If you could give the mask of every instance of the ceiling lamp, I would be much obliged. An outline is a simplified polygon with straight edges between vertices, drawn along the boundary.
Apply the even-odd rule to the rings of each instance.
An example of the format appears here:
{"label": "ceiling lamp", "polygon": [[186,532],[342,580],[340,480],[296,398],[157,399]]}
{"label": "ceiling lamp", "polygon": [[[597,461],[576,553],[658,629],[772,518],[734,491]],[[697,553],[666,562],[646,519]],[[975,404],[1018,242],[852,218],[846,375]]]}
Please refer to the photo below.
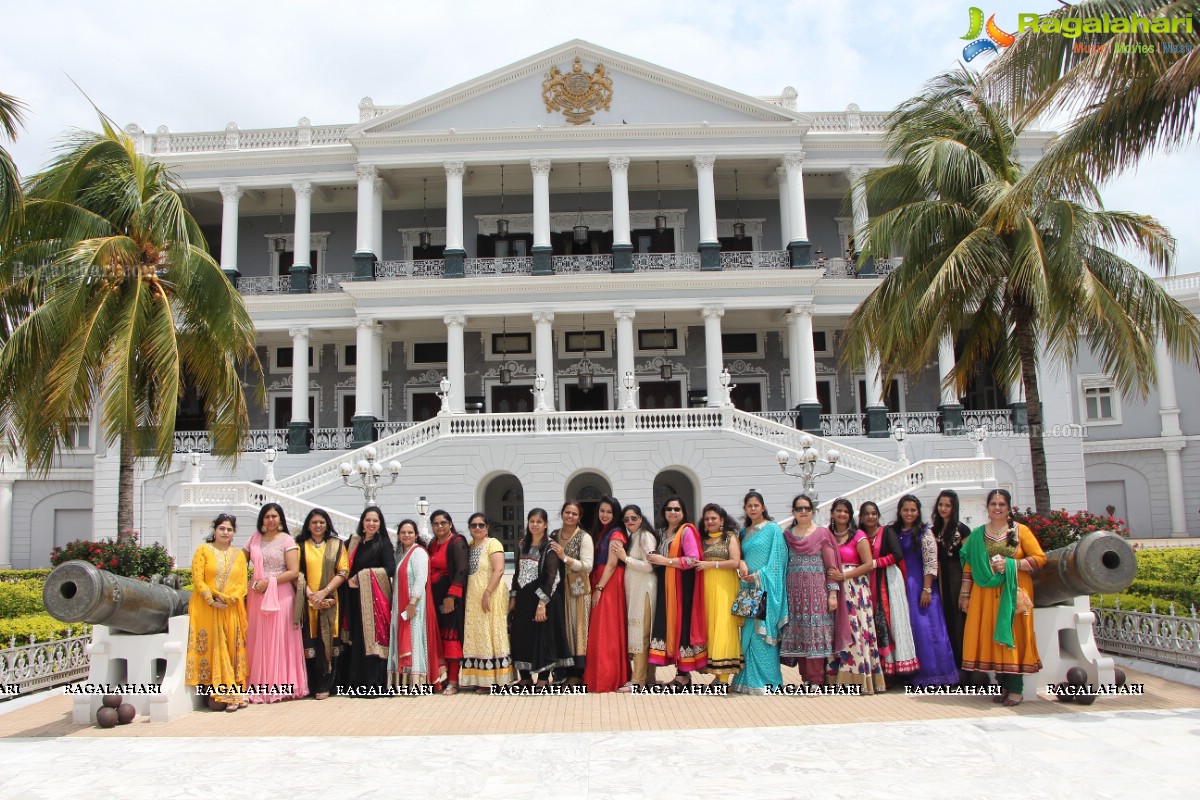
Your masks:
{"label": "ceiling lamp", "polygon": [[734,238],[739,241],[745,239],[745,225],[742,221],[740,209],[740,198],[738,178],[738,170],[734,169],[735,187],[736,220],[733,226]]}
{"label": "ceiling lamp", "polygon": [[280,254],[286,252],[286,247],[287,243],[283,232],[284,228],[283,211],[284,198],[283,200],[284,189],[280,188],[280,204],[278,226],[280,233],[272,241],[272,246],[275,253]]}
{"label": "ceiling lamp", "polygon": [[509,385],[512,381],[512,370],[508,368],[507,349],[506,316],[503,319],[503,328],[501,344],[502,344],[502,365],[499,374],[499,380],[502,385]]}
{"label": "ceiling lamp", "polygon": [[672,366],[669,360],[667,344],[667,338],[668,334],[667,327],[666,311],[664,309],[664,320],[662,333],[664,354],[663,357],[663,363],[660,367],[660,376],[662,381],[671,381],[673,374]]}
{"label": "ceiling lamp", "polygon": [[580,390],[586,393],[591,391],[594,385],[594,381],[590,362],[588,358],[587,345],[586,314],[582,317],[581,330],[583,341],[583,355],[580,363],[580,367],[578,377],[578,386]]}
{"label": "ceiling lamp", "polygon": [[429,248],[431,244],[431,234],[428,228],[427,213],[427,178],[423,178],[423,206],[422,229],[419,235],[419,248],[424,249]]}
{"label": "ceiling lamp", "polygon": [[584,244],[588,242],[589,236],[589,228],[584,222],[582,204],[581,162],[577,162],[578,200],[578,212],[576,224],[573,229],[574,233],[573,237],[576,244]]}
{"label": "ceiling lamp", "polygon": [[666,217],[662,210],[661,191],[660,168],[660,162],[656,159],[656,177],[657,199],[657,213],[654,219],[656,233],[661,234],[665,233],[667,221]]}
{"label": "ceiling lamp", "polygon": [[501,165],[500,170],[501,195],[500,202],[500,217],[497,221],[497,230],[496,234],[497,238],[502,240],[507,238],[509,234],[509,221],[505,216],[504,210],[505,206],[505,202],[504,165]]}

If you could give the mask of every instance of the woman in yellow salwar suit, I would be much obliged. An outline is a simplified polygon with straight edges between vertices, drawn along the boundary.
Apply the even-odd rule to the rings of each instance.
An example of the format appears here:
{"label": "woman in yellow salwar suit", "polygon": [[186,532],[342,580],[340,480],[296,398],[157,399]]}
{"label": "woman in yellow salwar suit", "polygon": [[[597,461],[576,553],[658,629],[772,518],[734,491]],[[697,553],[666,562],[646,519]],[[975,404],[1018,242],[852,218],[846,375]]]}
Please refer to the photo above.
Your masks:
{"label": "woman in yellow salwar suit", "polygon": [[243,690],[249,675],[246,646],[247,618],[245,602],[248,585],[247,561],[243,550],[231,546],[236,527],[235,517],[222,513],[214,520],[212,536],[196,550],[192,560],[193,589],[189,605],[189,635],[186,668],[186,683],[208,692],[213,699],[226,705],[226,711],[234,711],[247,705]]}
{"label": "woman in yellow salwar suit", "polygon": [[1042,667],[1036,644],[1032,614],[1033,596],[1032,575],[1045,564],[1046,558],[1040,544],[1027,526],[1015,522],[1011,514],[1011,495],[1004,489],[994,489],[987,496],[989,522],[975,529],[960,552],[964,569],[959,600],[961,610],[967,613],[963,645],[963,670],[994,671],[1003,691],[995,701],[1011,707],[1023,700],[1023,675],[1039,673]]}

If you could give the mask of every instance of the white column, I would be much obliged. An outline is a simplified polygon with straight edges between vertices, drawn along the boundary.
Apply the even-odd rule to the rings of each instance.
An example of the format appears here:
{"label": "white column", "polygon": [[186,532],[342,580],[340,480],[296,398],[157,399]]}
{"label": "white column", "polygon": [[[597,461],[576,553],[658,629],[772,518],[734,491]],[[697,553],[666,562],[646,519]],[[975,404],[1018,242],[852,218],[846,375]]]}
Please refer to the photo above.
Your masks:
{"label": "white column", "polygon": [[849,168],[847,174],[851,185],[854,252],[858,253],[866,247],[869,217],[866,188],[864,180],[868,170],[860,165]]}
{"label": "white column", "polygon": [[383,238],[383,179],[377,177],[374,182],[373,209],[374,215],[372,221],[372,251],[378,260],[382,260],[383,256],[382,246]]}
{"label": "white column", "polygon": [[444,161],[443,165],[446,177],[446,250],[463,251],[463,177],[465,170],[465,165],[463,161]]}
{"label": "white column", "polygon": [[782,166],[776,168],[775,172],[777,180],[779,196],[781,234],[781,249],[786,249],[790,239],[789,231],[790,221],[790,210],[786,169]]}
{"label": "white column", "polygon": [[939,342],[938,355],[939,377],[942,386],[940,394],[942,406],[960,405],[956,389],[952,386],[947,386],[946,382],[950,374],[954,370],[956,363],[954,349],[953,338],[948,332]]}
{"label": "white column", "polygon": [[373,363],[373,342],[376,323],[372,317],[358,317],[356,324],[356,416],[369,416],[378,418],[373,383],[376,369]]}
{"label": "white column", "polygon": [[308,395],[309,373],[308,351],[310,334],[307,326],[295,326],[290,329],[293,351],[292,384],[292,410],[290,422],[301,423],[310,422],[308,412]]}
{"label": "white column", "polygon": [[612,184],[613,224],[613,245],[631,245],[631,236],[629,211],[628,170],[631,159],[623,157],[610,157],[608,161],[610,169]]}
{"label": "white column", "polygon": [[387,410],[383,403],[383,394],[382,390],[383,378],[383,373],[386,366],[384,357],[383,328],[382,323],[377,323],[372,330],[372,363],[373,369],[372,373],[373,381],[372,389],[375,399],[376,416],[381,420],[387,420]]}
{"label": "white column", "polygon": [[[1180,413],[1175,382],[1173,361],[1161,336],[1156,343],[1155,360],[1160,411],[1160,436],[1165,437],[1181,437],[1182,431],[1179,422]],[[1181,452],[1184,445],[1180,444],[1163,448],[1167,476],[1168,504],[1172,537],[1188,537]]]}
{"label": "white column", "polygon": [[375,212],[374,212],[376,169],[375,165],[356,163],[357,185],[357,219],[356,252],[363,254],[369,253],[374,254],[374,229]]}
{"label": "white column", "polygon": [[1015,381],[1008,389],[1006,394],[1009,405],[1019,403],[1025,403],[1026,399],[1022,374],[1018,373]]}
{"label": "white column", "polygon": [[[552,162],[548,159],[539,158],[530,160],[533,182],[533,248],[551,248],[550,231],[549,179]],[[548,382],[552,376],[547,375]]]}
{"label": "white column", "polygon": [[786,173],[788,187],[789,209],[789,220],[788,229],[790,238],[789,242],[804,242],[808,241],[802,170],[804,162],[804,152],[795,152],[786,154],[783,158],[783,163]]}
{"label": "white column", "polygon": [[869,348],[866,355],[865,372],[865,379],[866,395],[864,409],[883,406],[883,398],[879,356],[877,352]]}
{"label": "white column", "polygon": [[311,228],[311,210],[312,184],[307,181],[292,182],[295,199],[294,242],[294,252],[293,267],[312,267],[310,260]]}
{"label": "white column", "polygon": [[465,316],[456,314],[448,314],[443,317],[447,330],[447,376],[451,384],[449,403],[451,413],[458,414],[465,413],[465,373],[464,338]]}
{"label": "white column", "polygon": [[720,376],[724,367],[721,334],[721,320],[725,310],[720,306],[707,306],[702,309],[705,333],[707,406],[711,408],[724,406],[724,390],[720,382]]}
{"label": "white column", "polygon": [[0,477],[0,569],[12,569],[12,513],[13,491],[14,481]]}
{"label": "white column", "polygon": [[799,405],[801,393],[800,377],[801,373],[801,359],[800,352],[802,348],[799,333],[799,316],[789,311],[784,315],[787,325],[786,332],[789,356],[789,375],[788,386],[791,406]]}
{"label": "white column", "polygon": [[700,244],[711,243],[718,243],[716,219],[714,174],[715,156],[709,155],[694,156],[693,163],[697,174],[698,204]]}
{"label": "white column", "polygon": [[628,309],[621,309],[613,311],[616,322],[617,371],[616,380],[623,398],[621,408],[631,409],[636,407],[636,391],[629,391],[624,388],[624,379],[627,373],[634,372],[634,342],[633,321],[636,311]]}
{"label": "white column", "polygon": [[813,318],[814,306],[810,301],[792,307],[792,313],[797,319],[796,332],[799,349],[799,404],[819,404],[816,381],[816,366],[813,336]]}
{"label": "white column", "polygon": [[221,269],[227,272],[236,272],[238,267],[238,230],[239,224],[238,213],[239,201],[243,194],[242,189],[232,184],[221,184],[220,191],[223,200],[222,213],[221,256]]}
{"label": "white column", "polygon": [[547,410],[553,411],[555,407],[556,382],[554,368],[552,325],[555,316],[553,312],[545,311],[537,311],[532,315],[535,326],[535,364],[536,373],[543,375],[546,381],[545,402]]}

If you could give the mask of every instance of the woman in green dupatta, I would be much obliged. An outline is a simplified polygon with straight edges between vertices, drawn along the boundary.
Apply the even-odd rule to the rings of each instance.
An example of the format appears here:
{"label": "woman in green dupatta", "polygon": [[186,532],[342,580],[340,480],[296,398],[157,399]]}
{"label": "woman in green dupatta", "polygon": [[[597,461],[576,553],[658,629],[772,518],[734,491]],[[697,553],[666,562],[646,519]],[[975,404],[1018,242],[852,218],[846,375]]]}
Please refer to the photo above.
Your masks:
{"label": "woman in green dupatta", "polygon": [[1011,494],[1004,489],[994,489],[987,496],[989,522],[973,531],[961,551],[964,572],[959,597],[960,608],[967,613],[963,645],[963,670],[994,671],[1004,692],[995,700],[1009,707],[1018,705],[1023,699],[1023,675],[1038,673],[1042,667],[1035,640],[1032,612],[1033,585],[1032,575],[1046,563],[1044,552],[1029,528],[1014,521],[1011,512]]}
{"label": "woman in green dupatta", "polygon": [[741,633],[741,646],[746,665],[733,679],[731,691],[750,694],[764,694],[783,683],[780,662],[780,631],[788,623],[789,613],[785,582],[788,560],[788,552],[782,529],[768,515],[762,495],[754,490],[744,497],[745,526],[741,533],[742,560],[738,569],[741,580],[765,590],[766,619],[743,619]]}

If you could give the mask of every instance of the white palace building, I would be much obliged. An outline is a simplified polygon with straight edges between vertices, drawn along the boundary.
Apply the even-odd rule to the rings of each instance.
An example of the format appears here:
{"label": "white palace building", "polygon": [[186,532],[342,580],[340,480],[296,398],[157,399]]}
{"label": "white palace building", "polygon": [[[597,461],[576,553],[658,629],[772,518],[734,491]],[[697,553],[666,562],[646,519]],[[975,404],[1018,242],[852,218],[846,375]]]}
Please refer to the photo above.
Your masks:
{"label": "white palace building", "polygon": [[[854,236],[869,223],[862,176],[883,163],[883,112],[797,110],[794,88],[768,98],[743,95],[577,39],[406,106],[382,106],[364,98],[355,122],[270,129],[184,133],[127,126],[141,150],[174,169],[222,267],[244,296],[257,330],[269,404],[253,411],[247,452],[235,466],[213,458],[194,396],[182,400],[173,468],[157,474],[148,458],[139,467],[135,517],[144,542],[160,542],[185,566],[217,510],[233,511],[247,534],[262,502],[280,501],[295,527],[313,505],[330,509],[342,534],[350,533],[365,500],[356,469],[371,445],[380,476],[379,501],[391,525],[418,512],[418,498],[457,517],[484,510],[507,545],[520,534],[526,509],[543,505],[554,515],[565,496],[592,502],[605,493],[649,509],[678,492],[692,511],[713,500],[737,512],[744,492],[756,487],[780,517],[803,482],[779,469],[779,450],[825,460],[837,449],[836,468],[816,481],[820,499],[876,500],[890,519],[897,497],[911,491],[930,501],[941,488],[958,488],[976,525],[988,487],[1008,486],[1021,506],[1033,504],[1023,401],[981,373],[963,398],[939,389],[956,356],[949,340],[929,368],[882,386],[877,362],[856,374],[839,366],[841,336],[849,315],[897,261],[853,267]],[[1144,403],[1122,397],[1091,360],[1041,374],[1053,504],[1069,509],[1116,507],[1138,536],[1187,536],[1200,520],[1200,402],[1200,374],[1161,357],[1158,388]],[[0,566],[45,567],[54,544],[116,532],[117,448],[101,445],[93,421],[47,475],[33,476],[9,462],[0,473]],[[1200,313],[1200,275],[1163,279],[1174,295]],[[1032,131],[1020,142],[1026,158],[1037,158],[1051,134]]]}

